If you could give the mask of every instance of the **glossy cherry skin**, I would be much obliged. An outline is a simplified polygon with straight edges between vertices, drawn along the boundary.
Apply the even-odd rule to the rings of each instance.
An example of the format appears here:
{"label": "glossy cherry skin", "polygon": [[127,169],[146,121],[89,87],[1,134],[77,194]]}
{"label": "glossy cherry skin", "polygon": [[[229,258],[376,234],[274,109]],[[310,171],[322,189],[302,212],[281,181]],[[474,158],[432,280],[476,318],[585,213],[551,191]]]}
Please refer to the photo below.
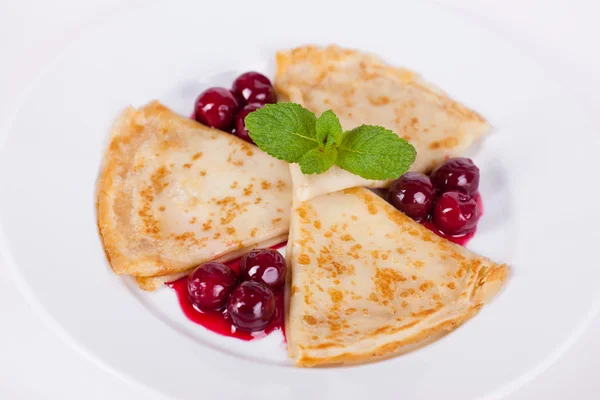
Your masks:
{"label": "glossy cherry skin", "polygon": [[423,174],[415,172],[407,172],[395,181],[391,186],[387,195],[387,201],[391,203],[394,207],[403,212],[408,216],[416,220],[421,220],[428,216],[433,206],[435,192],[431,181],[429,177]]}
{"label": "glossy cherry skin", "polygon": [[478,190],[479,180],[480,176],[478,167],[468,158],[461,157],[449,159],[444,163],[438,167],[432,172],[431,177],[433,184],[440,192],[455,191],[461,192],[469,196],[473,196]]}
{"label": "glossy cherry skin", "polygon": [[244,99],[245,104],[256,103],[264,104],[276,102],[276,96],[275,91],[269,79],[265,76],[257,72],[246,72],[238,77],[233,83],[232,90],[238,97]]}
{"label": "glossy cherry skin", "polygon": [[199,266],[189,275],[187,280],[188,296],[191,302],[196,306],[202,310],[221,310],[226,306],[230,295],[236,286],[237,282],[237,277],[234,271],[226,265],[215,262],[209,262]]}
{"label": "glossy cherry skin", "polygon": [[247,105],[241,110],[237,114],[235,118],[235,133],[239,137],[251,143],[254,143],[250,137],[246,128],[245,121],[246,116],[252,112],[262,107],[262,105],[257,103],[252,103]]}
{"label": "glossy cherry skin", "polygon": [[287,267],[284,257],[277,251],[272,249],[251,250],[243,256],[240,262],[240,274],[242,279],[254,281],[261,283],[272,289],[276,289],[282,286],[285,282]]}
{"label": "glossy cherry skin", "polygon": [[233,125],[235,116],[239,108],[238,102],[232,92],[227,89],[218,87],[214,87],[206,90],[200,94],[195,103],[195,119],[204,124],[218,129],[228,131]]}
{"label": "glossy cherry skin", "polygon": [[468,196],[463,193],[455,191],[450,191],[442,194],[438,199],[434,207],[433,217],[433,221],[437,228],[446,234],[455,235],[465,234],[473,231],[476,226],[479,219],[479,208],[475,199]]}
{"label": "glossy cherry skin", "polygon": [[269,324],[275,313],[276,305],[275,296],[271,290],[266,286],[260,283],[252,281],[245,281],[235,288],[230,296],[227,308],[228,314],[231,319],[233,324],[239,329],[252,332],[262,330]]}

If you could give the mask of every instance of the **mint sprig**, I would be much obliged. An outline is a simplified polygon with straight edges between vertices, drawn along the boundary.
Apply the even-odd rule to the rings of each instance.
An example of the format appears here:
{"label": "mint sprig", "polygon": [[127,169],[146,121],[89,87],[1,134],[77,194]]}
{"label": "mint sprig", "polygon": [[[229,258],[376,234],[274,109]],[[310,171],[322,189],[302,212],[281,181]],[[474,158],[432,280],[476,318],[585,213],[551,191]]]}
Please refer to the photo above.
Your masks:
{"label": "mint sprig", "polygon": [[326,111],[317,119],[314,113],[295,103],[268,104],[246,116],[245,121],[250,136],[259,148],[276,158],[298,164],[303,174],[316,174],[325,172],[335,164],[347,171],[367,179],[378,180],[395,179],[408,170],[416,158],[415,148],[408,142],[391,131],[380,126],[362,125],[349,131],[344,132],[336,115],[330,110]]}

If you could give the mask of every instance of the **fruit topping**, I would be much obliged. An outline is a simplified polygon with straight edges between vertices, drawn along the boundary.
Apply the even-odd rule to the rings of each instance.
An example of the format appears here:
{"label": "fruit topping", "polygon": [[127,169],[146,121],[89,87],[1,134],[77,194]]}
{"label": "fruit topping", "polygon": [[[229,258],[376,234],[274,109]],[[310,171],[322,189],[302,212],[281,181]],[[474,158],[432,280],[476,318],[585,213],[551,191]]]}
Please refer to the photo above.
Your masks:
{"label": "fruit topping", "polygon": [[276,289],[282,286],[285,281],[287,267],[284,257],[278,251],[270,249],[262,249],[260,250],[253,250],[245,254],[242,258],[240,264],[240,273],[243,280],[250,280],[262,283],[272,289]]}
{"label": "fruit topping", "polygon": [[229,130],[233,125],[235,116],[239,108],[239,104],[234,95],[230,90],[218,87],[214,87],[206,90],[200,94],[195,103],[195,119],[204,124],[222,130]]}
{"label": "fruit topping", "polygon": [[235,288],[230,296],[227,308],[228,313],[234,325],[241,330],[250,331],[259,331],[265,328],[274,316],[276,307],[275,295],[268,287],[260,283],[252,281],[245,281]]}
{"label": "fruit topping", "polygon": [[275,103],[276,99],[275,91],[269,79],[265,76],[257,72],[246,72],[238,77],[233,83],[232,90],[236,95],[244,100],[245,104],[256,103],[264,104],[271,103]]}
{"label": "fruit topping", "polygon": [[450,191],[442,194],[437,201],[434,207],[433,217],[433,221],[437,228],[446,234],[455,235],[465,234],[470,232],[475,228],[479,218],[479,208],[476,200],[460,192],[454,191]]}
{"label": "fruit topping", "polygon": [[470,158],[459,157],[449,159],[443,164],[438,167],[433,171],[431,176],[433,184],[440,192],[455,191],[461,192],[469,196],[473,196],[478,190],[479,180],[479,169]]}
{"label": "fruit topping", "polygon": [[237,278],[233,270],[226,265],[215,262],[210,262],[198,266],[189,276],[187,280],[188,296],[190,300],[194,305],[203,310],[219,310],[225,307],[231,293],[234,289],[237,283]]}
{"label": "fruit topping", "polygon": [[391,186],[387,195],[387,201],[391,203],[394,207],[403,212],[408,216],[416,220],[421,220],[427,217],[432,208],[434,200],[434,189],[432,184],[430,178],[423,174],[415,172],[407,172],[395,181]]}
{"label": "fruit topping", "polygon": [[262,105],[257,103],[252,103],[247,105],[236,115],[235,120],[235,133],[239,137],[253,144],[253,142],[249,135],[248,131],[245,124],[245,117],[250,113],[262,107]]}

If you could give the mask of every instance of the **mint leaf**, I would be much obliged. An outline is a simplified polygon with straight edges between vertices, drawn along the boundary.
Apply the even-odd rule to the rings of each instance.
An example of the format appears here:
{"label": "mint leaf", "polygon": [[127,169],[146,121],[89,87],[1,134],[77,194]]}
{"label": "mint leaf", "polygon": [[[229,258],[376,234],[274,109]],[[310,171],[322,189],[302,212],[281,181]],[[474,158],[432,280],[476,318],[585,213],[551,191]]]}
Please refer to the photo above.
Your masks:
{"label": "mint leaf", "polygon": [[328,149],[334,145],[338,145],[341,143],[343,130],[338,118],[331,110],[323,112],[316,122],[316,137],[320,145]]}
{"label": "mint leaf", "polygon": [[367,179],[380,180],[397,178],[409,169],[416,157],[416,151],[412,145],[389,130],[379,126],[364,125],[343,133],[338,117],[330,110],[326,111],[317,119],[314,113],[295,103],[276,103],[267,105],[247,115],[245,121],[250,136],[259,148],[274,157],[293,163],[299,163],[301,170],[305,175],[326,172],[332,165],[336,164],[345,170]]}
{"label": "mint leaf", "polygon": [[291,163],[297,162],[309,151],[319,146],[319,142],[316,137],[316,118],[315,114],[299,105],[292,103],[279,103],[277,104],[268,104],[246,116],[245,123],[251,138],[259,148],[274,157]]}
{"label": "mint leaf", "polygon": [[334,148],[325,149],[319,148],[315,148],[306,153],[299,161],[300,169],[303,174],[317,174],[325,172],[335,163],[337,156],[337,150]]}
{"label": "mint leaf", "polygon": [[336,164],[343,169],[367,179],[380,180],[397,178],[409,169],[416,157],[415,148],[408,142],[389,130],[379,126],[362,125],[344,133],[342,142],[338,148]]}

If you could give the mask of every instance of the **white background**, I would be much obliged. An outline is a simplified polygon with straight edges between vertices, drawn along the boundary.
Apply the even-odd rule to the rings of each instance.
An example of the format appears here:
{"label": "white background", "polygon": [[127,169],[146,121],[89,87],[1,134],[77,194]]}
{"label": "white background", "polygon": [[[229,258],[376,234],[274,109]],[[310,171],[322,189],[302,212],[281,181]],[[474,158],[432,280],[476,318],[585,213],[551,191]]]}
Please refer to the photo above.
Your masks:
{"label": "white background", "polygon": [[[564,84],[600,127],[600,43],[600,8],[595,0],[437,0],[441,6],[466,14],[512,41],[514,45],[537,60],[553,78]],[[4,266],[0,264],[0,399],[99,399],[158,400],[163,398],[133,384],[127,383],[92,364],[58,339],[31,310],[16,288]],[[70,41],[91,25],[100,23],[115,12],[150,1],[129,0],[0,0],[0,126],[9,114],[20,95],[45,64],[50,60]],[[600,317],[597,317],[582,338],[553,366],[536,379],[508,398],[512,400],[576,398],[580,400],[600,398]],[[202,29],[202,16],[199,16],[198,30]],[[599,199],[590,199],[592,207]],[[590,268],[600,268],[590,263]],[[45,194],[40,193],[40,202]],[[569,137],[565,131],[564,139]]]}

